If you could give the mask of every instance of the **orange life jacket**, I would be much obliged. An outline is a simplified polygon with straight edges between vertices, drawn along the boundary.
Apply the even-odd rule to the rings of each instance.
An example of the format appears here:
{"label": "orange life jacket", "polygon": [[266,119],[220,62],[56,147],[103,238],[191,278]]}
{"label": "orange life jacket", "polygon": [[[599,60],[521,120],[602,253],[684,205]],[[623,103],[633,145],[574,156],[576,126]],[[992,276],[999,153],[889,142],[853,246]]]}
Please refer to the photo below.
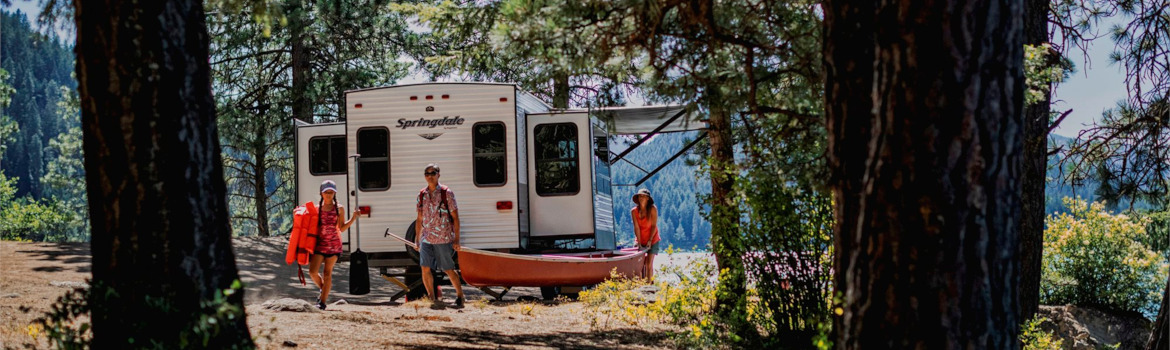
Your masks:
{"label": "orange life jacket", "polygon": [[285,260],[287,264],[293,264],[294,262],[298,264],[298,275],[303,286],[305,284],[302,265],[309,265],[309,259],[313,253],[319,234],[319,217],[316,203],[309,201],[294,210],[293,226],[288,245]]}

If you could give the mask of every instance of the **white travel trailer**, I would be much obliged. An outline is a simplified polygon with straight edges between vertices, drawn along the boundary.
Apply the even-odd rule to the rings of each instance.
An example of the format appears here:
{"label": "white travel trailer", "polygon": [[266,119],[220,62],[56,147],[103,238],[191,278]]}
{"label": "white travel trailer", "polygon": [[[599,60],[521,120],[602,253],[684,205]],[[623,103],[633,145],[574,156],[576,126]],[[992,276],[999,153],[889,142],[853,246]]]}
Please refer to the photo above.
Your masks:
{"label": "white travel trailer", "polygon": [[[461,245],[472,248],[508,252],[579,248],[614,249],[615,231],[610,167],[641,141],[616,156],[611,150],[621,146],[612,135],[657,133],[700,129],[705,126],[684,108],[671,106],[616,108],[600,110],[554,110],[511,83],[426,83],[347,91],[345,100],[347,120],[341,123],[296,125],[297,202],[317,201],[320,181],[334,179],[347,207],[359,206],[364,216],[342,238],[346,253],[359,248],[370,256],[369,264],[389,276],[388,268],[417,266],[417,257],[399,241],[384,234],[389,231],[413,239],[416,197],[426,185],[422,172],[428,163],[441,165],[441,182],[451,188],[457,199],[461,225]],[[407,282],[415,280],[408,269]]]}

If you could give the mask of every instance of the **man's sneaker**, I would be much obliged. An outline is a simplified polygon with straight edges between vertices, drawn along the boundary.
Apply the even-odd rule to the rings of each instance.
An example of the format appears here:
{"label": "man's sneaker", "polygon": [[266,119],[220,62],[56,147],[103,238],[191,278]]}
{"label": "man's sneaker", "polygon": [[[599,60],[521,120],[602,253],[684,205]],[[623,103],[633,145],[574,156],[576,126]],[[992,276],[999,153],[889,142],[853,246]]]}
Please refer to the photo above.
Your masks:
{"label": "man's sneaker", "polygon": [[446,305],[441,299],[437,299],[432,302],[431,309],[437,310],[441,310],[445,308],[447,306]]}
{"label": "man's sneaker", "polygon": [[464,301],[465,301],[463,296],[458,296],[455,302],[457,308],[463,308],[464,306]]}
{"label": "man's sneaker", "polygon": [[319,299],[317,299],[317,308],[321,310],[325,310],[326,308],[326,304],[322,301]]}

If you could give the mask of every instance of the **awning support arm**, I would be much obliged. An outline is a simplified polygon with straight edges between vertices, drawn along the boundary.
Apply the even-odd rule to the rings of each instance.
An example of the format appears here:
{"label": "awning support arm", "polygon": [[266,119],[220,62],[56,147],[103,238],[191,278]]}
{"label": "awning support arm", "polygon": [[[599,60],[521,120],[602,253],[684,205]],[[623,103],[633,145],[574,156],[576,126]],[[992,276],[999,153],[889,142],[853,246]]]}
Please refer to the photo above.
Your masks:
{"label": "awning support arm", "polygon": [[625,157],[629,153],[648,140],[679,118],[686,114],[687,110],[683,109],[675,115],[655,129],[647,134],[636,143],[626,149],[609,162],[610,166]]}
{"label": "awning support arm", "polygon": [[644,173],[649,173],[649,171],[648,171],[634,163],[626,159],[620,159],[623,161],[640,170]]}
{"label": "awning support arm", "polygon": [[707,136],[707,133],[701,133],[700,136],[670,158],[637,182],[636,182],[634,186],[640,186],[651,177],[671,163],[676,159],[685,153],[697,144]]}

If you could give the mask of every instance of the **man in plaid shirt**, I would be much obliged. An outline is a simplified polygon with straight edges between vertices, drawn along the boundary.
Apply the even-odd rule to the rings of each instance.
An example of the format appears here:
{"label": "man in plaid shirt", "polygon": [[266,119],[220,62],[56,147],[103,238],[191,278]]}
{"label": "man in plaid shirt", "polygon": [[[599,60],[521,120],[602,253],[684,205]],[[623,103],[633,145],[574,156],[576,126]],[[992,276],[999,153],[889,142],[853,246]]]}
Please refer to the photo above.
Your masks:
{"label": "man in plaid shirt", "polygon": [[448,275],[457,292],[456,307],[463,307],[464,299],[460,278],[455,271],[454,254],[459,248],[459,239],[460,227],[457,204],[454,193],[446,186],[439,183],[440,169],[437,164],[428,164],[423,171],[428,185],[421,190],[417,198],[416,242],[420,255],[420,263],[423,281],[429,295],[436,306],[443,306],[442,302],[436,295],[437,286],[434,285],[432,269],[443,271]]}

